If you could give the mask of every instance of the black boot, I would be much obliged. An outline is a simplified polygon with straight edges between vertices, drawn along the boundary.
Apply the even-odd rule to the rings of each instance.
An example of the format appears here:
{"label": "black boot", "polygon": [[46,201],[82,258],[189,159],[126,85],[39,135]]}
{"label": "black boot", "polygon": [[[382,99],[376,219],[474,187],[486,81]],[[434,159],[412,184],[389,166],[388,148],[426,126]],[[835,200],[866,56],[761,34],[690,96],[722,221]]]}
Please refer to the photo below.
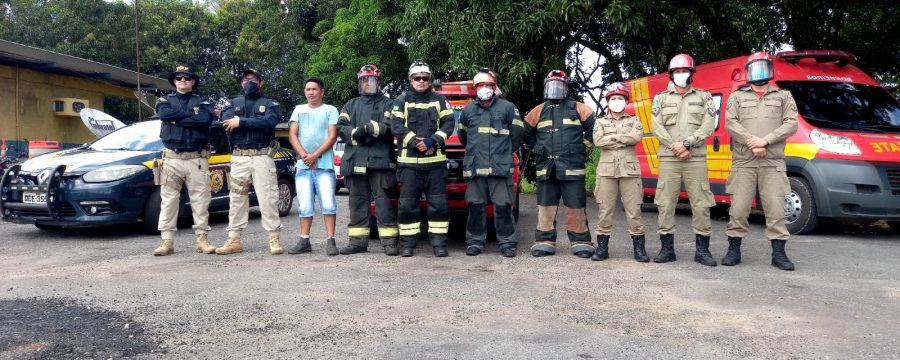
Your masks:
{"label": "black boot", "polygon": [[722,259],[721,264],[725,266],[735,266],[741,262],[741,252],[740,248],[741,246],[742,238],[729,236],[728,239],[729,245],[728,250],[724,258]]}
{"label": "black boot", "polygon": [[708,266],[717,266],[718,264],[714,259],[709,251],[709,241],[711,237],[697,234],[695,236],[696,249],[694,261],[702,264]]}
{"label": "black boot", "polygon": [[601,261],[609,258],[608,247],[610,235],[597,235],[597,246],[595,252],[591,258],[592,260],[597,261]]}
{"label": "black boot", "polygon": [[661,234],[660,236],[661,248],[659,253],[653,260],[654,262],[659,263],[664,263],[674,261],[676,261],[676,257],[674,249],[674,234]]}
{"label": "black boot", "polygon": [[794,271],[794,264],[790,261],[785,252],[786,240],[771,240],[773,252],[772,253],[772,265],[782,270],[790,271]]}
{"label": "black boot", "polygon": [[367,252],[367,246],[362,246],[354,244],[350,243],[352,244],[348,244],[348,246],[339,248],[338,252],[342,255],[348,255]]}
{"label": "black boot", "polygon": [[639,262],[649,262],[650,260],[645,250],[645,235],[632,235],[633,244],[634,252],[634,259]]}
{"label": "black boot", "polygon": [[414,255],[414,248],[410,247],[403,247],[400,252],[400,256],[403,257],[410,257]]}
{"label": "black boot", "polygon": [[433,252],[436,258],[437,257],[447,257],[449,254],[447,248],[444,246],[433,247]]}
{"label": "black boot", "polygon": [[397,256],[399,253],[398,242],[398,238],[389,238],[387,239],[382,239],[382,243],[385,255],[392,256]]}
{"label": "black boot", "polygon": [[334,256],[338,255],[338,248],[337,250],[335,239],[332,237],[326,239],[326,255],[330,256]]}
{"label": "black boot", "polygon": [[301,237],[295,246],[291,247],[288,251],[289,254],[298,254],[302,253],[311,252],[311,246],[309,238]]}

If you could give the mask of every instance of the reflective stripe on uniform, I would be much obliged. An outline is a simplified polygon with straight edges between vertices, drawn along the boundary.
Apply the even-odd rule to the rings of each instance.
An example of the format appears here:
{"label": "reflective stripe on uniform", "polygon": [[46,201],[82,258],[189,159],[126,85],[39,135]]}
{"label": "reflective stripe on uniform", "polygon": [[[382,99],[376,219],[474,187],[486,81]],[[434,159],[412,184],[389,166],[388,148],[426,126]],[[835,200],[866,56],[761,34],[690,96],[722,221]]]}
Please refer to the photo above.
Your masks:
{"label": "reflective stripe on uniform", "polygon": [[446,155],[439,149],[435,151],[436,155],[427,157],[411,157],[407,155],[407,149],[405,149],[401,152],[401,156],[398,157],[398,162],[406,164],[425,164],[432,163],[448,161]]}
{"label": "reflective stripe on uniform", "polygon": [[552,120],[543,120],[538,122],[537,127],[539,129],[545,127],[553,126],[552,125]]}
{"label": "reflective stripe on uniform", "polygon": [[583,143],[586,147],[590,148],[593,147],[593,143],[587,140],[588,139],[583,139]]}
{"label": "reflective stripe on uniform", "polygon": [[452,116],[453,116],[453,110],[451,109],[446,109],[439,112],[439,117]]}
{"label": "reflective stripe on uniform", "polygon": [[486,127],[478,127],[478,133],[483,133],[487,134],[490,133],[490,129],[492,128]]}
{"label": "reflective stripe on uniform", "polygon": [[370,231],[369,227],[350,227],[348,230],[348,236],[355,237],[369,236]]}
{"label": "reflective stripe on uniform", "polygon": [[428,228],[429,228],[428,232],[435,234],[447,234],[449,226],[449,221],[428,221]]}
{"label": "reflective stripe on uniform", "polygon": [[404,147],[408,146],[409,141],[410,141],[415,137],[415,133],[411,132],[410,132],[403,138],[402,142],[402,146]]}
{"label": "reflective stripe on uniform", "polygon": [[492,173],[492,169],[490,168],[477,168],[476,170],[476,174],[486,176],[491,174]]}
{"label": "reflective stripe on uniform", "polygon": [[433,107],[437,110],[439,111],[440,107],[440,103],[436,101],[427,103],[422,103],[406,102],[405,104],[405,108],[407,108],[428,109]]}
{"label": "reflective stripe on uniform", "polygon": [[458,129],[464,131],[468,129],[466,126],[461,123],[458,124]]}
{"label": "reflective stripe on uniform", "polygon": [[522,127],[524,127],[524,124],[522,120],[518,119],[514,119],[512,123],[512,125]]}
{"label": "reflective stripe on uniform", "polygon": [[496,129],[489,127],[479,127],[478,129],[478,133],[487,134],[497,134],[506,136],[510,134],[510,131],[507,129]]}
{"label": "reflective stripe on uniform", "polygon": [[373,120],[369,122],[372,123],[373,127],[373,132],[372,136],[374,137],[378,137],[380,133],[380,125],[376,122]]}
{"label": "reflective stripe on uniform", "polygon": [[341,112],[339,116],[340,118],[344,118],[348,120],[349,122],[350,118],[349,115],[345,112]]}
{"label": "reflective stripe on uniform", "polygon": [[380,237],[394,237],[398,236],[399,233],[398,228],[394,227],[379,227],[378,229],[378,233]]}
{"label": "reflective stripe on uniform", "polygon": [[576,125],[581,126],[581,122],[580,121],[576,119],[571,119],[566,118],[562,119],[562,124],[565,125]]}
{"label": "reflective stripe on uniform", "polygon": [[546,174],[547,174],[548,170],[546,169],[538,169],[540,170],[536,170],[536,176],[542,176]]}
{"label": "reflective stripe on uniform", "polygon": [[416,223],[404,224],[398,224],[399,231],[399,235],[404,236],[416,235],[420,233],[420,222],[414,222]]}
{"label": "reflective stripe on uniform", "polygon": [[351,131],[351,136],[350,134],[351,139],[351,143],[353,146],[357,146],[358,145],[357,141],[356,141],[354,136],[356,131],[357,131],[357,128],[353,128]]}
{"label": "reflective stripe on uniform", "polygon": [[354,166],[353,168],[353,172],[359,174],[365,174],[367,169],[365,166]]}
{"label": "reflective stripe on uniform", "polygon": [[402,111],[394,111],[391,113],[393,117],[406,120],[406,114]]}
{"label": "reflective stripe on uniform", "polygon": [[472,172],[469,170],[464,170],[463,172],[463,176],[466,177],[470,177],[472,176]]}
{"label": "reflective stripe on uniform", "polygon": [[437,131],[436,130],[435,135],[439,136],[446,141],[447,137],[448,137],[446,133],[442,131]]}
{"label": "reflective stripe on uniform", "polygon": [[584,175],[586,174],[586,170],[584,169],[566,169],[565,174],[567,176],[571,176]]}

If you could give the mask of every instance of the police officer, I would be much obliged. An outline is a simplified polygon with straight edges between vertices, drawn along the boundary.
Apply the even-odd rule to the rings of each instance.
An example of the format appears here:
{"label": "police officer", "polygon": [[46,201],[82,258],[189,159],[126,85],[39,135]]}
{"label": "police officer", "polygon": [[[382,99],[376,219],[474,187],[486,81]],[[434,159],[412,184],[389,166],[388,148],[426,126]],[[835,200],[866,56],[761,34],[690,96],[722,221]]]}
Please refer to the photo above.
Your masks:
{"label": "police officer", "polygon": [[402,244],[400,255],[404,257],[413,256],[416,243],[420,233],[420,196],[424,191],[427,203],[428,233],[435,257],[448,257],[446,243],[449,221],[446,181],[448,176],[447,159],[443,151],[445,141],[454,130],[454,120],[453,111],[444,97],[432,91],[432,72],[428,64],[421,60],[416,60],[409,68],[410,88],[396,99],[392,108],[392,122],[391,129],[397,139],[399,171],[398,176],[401,186],[398,212],[399,232]]}
{"label": "police officer", "polygon": [[662,244],[660,252],[654,261],[660,263],[675,261],[674,242],[675,221],[674,213],[683,180],[688,194],[692,211],[692,225],[695,235],[696,251],[694,261],[709,266],[717,265],[708,250],[711,230],[710,207],[714,205],[714,198],[709,186],[706,157],[706,139],[711,135],[715,125],[715,107],[711,96],[708,92],[695,88],[691,84],[695,70],[693,58],[686,54],[678,54],[670,60],[668,73],[673,86],[655,96],[653,101],[651,118],[652,132],[658,138],[659,175],[654,203],[658,206],[658,230]]}
{"label": "police officer", "polygon": [[594,144],[590,141],[595,120],[592,110],[584,104],[567,98],[568,78],[563,70],[551,70],[545,78],[543,94],[546,101],[532,109],[526,116],[526,143],[532,148],[535,158],[537,185],[538,221],[535,233],[535,243],[531,249],[532,256],[538,257],[555,254],[556,233],[555,222],[560,197],[567,208],[567,234],[571,244],[570,249],[573,254],[583,258],[589,258],[594,251],[585,212],[586,202],[585,177],[586,173],[586,152]]}
{"label": "police officer", "polygon": [[731,136],[732,162],[731,172],[727,181],[726,191],[731,194],[730,219],[726,230],[729,246],[726,256],[722,260],[722,265],[731,266],[737,265],[741,260],[740,248],[742,239],[749,233],[748,215],[758,189],[766,219],[766,235],[772,246],[772,265],[782,270],[794,270],[794,266],[785,253],[785,245],[790,235],[785,225],[783,202],[790,189],[784,156],[785,140],[797,131],[797,107],[790,92],[770,86],[769,81],[773,78],[774,64],[769,54],[762,52],[749,56],[745,66],[748,84],[737,89],[731,94],[726,107],[726,128]]}
{"label": "police officer", "polygon": [[251,184],[255,190],[262,218],[262,226],[268,233],[270,252],[273,255],[283,254],[283,248],[279,240],[281,224],[277,207],[278,197],[276,170],[273,156],[279,147],[274,132],[276,124],[281,121],[280,103],[262,94],[261,90],[264,85],[262,77],[255,69],[247,69],[242,74],[240,81],[244,93],[231,99],[229,105],[222,111],[223,125],[230,133],[232,150],[231,169],[228,179],[230,206],[229,213],[228,240],[222,247],[215,249],[216,253],[222,255],[242,252],[241,233],[248,223],[249,207],[249,191]]}
{"label": "police officer", "polygon": [[177,226],[178,213],[181,205],[180,197],[182,187],[187,185],[194,224],[198,252],[209,254],[214,252],[216,248],[209,244],[207,234],[210,229],[208,222],[208,207],[211,197],[208,166],[208,156],[209,126],[215,116],[211,104],[192,91],[199,85],[200,79],[188,66],[178,66],[168,77],[168,81],[176,88],[176,92],[159,98],[156,104],[156,112],[161,121],[160,136],[164,145],[162,159],[158,161],[155,169],[156,181],[160,186],[161,203],[158,224],[163,243],[152,253],[158,257],[174,253],[173,241]]}
{"label": "police officer", "polygon": [[485,209],[488,202],[494,204],[494,223],[501,253],[504,257],[515,257],[518,242],[512,210],[514,191],[512,175],[513,165],[513,155],[521,144],[524,133],[524,126],[517,109],[512,103],[497,96],[497,83],[495,77],[487,69],[483,69],[472,78],[478,99],[468,104],[463,108],[459,118],[458,136],[465,149],[465,155],[463,163],[463,176],[466,180],[467,187],[466,194],[469,210],[466,232],[467,255],[476,256],[482,252],[486,241],[486,216]]}
{"label": "police officer", "polygon": [[376,65],[369,64],[362,67],[357,74],[359,96],[347,102],[341,111],[337,125],[339,135],[345,144],[345,150],[342,156],[340,170],[349,191],[349,202],[350,220],[348,226],[350,241],[349,245],[340,249],[340,253],[345,255],[366,252],[368,247],[370,226],[370,199],[374,198],[378,231],[385,255],[398,256],[398,231],[395,212],[389,194],[396,186],[396,153],[393,146],[393,135],[390,129],[390,113],[393,102],[381,92],[381,73]]}
{"label": "police officer", "polygon": [[609,258],[608,246],[613,223],[612,215],[616,205],[616,198],[620,193],[633,243],[634,259],[640,262],[650,262],[646,253],[644,231],[641,221],[641,205],[643,201],[640,166],[635,153],[635,146],[642,138],[644,131],[640,118],[625,113],[625,108],[630,98],[630,92],[624,83],[614,83],[607,88],[606,96],[608,113],[596,121],[593,132],[593,140],[596,147],[602,150],[596,170],[596,185],[594,191],[595,199],[599,207],[599,215],[597,228],[597,248],[591,260],[601,261]]}

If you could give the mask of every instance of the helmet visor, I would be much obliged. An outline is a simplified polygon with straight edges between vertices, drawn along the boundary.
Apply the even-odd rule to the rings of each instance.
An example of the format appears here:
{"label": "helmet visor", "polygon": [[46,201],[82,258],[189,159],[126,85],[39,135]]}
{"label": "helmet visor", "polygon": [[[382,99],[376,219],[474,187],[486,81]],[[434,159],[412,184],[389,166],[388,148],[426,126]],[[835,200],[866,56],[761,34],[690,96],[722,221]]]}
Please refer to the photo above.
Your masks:
{"label": "helmet visor", "polygon": [[764,59],[758,59],[751,62],[746,65],[747,74],[747,78],[748,82],[757,82],[769,80],[773,79],[773,64],[770,60]]}
{"label": "helmet visor", "polygon": [[374,76],[365,76],[358,79],[358,90],[361,95],[372,95],[376,94],[380,92],[380,88],[379,79]]}
{"label": "helmet visor", "polygon": [[544,98],[548,100],[559,100],[567,98],[567,84],[561,80],[551,79],[545,81],[544,86]]}

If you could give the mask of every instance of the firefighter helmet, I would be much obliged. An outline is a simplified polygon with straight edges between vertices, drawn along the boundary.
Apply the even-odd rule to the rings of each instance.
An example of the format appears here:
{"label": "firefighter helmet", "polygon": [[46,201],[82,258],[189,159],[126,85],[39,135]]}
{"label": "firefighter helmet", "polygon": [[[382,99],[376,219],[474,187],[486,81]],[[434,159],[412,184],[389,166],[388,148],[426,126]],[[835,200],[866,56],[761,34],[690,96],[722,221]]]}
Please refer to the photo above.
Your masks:
{"label": "firefighter helmet", "polygon": [[630,92],[625,84],[621,82],[617,82],[608,86],[606,90],[605,99],[609,99],[612,95],[619,95],[624,96],[626,101],[630,101]]}
{"label": "firefighter helmet", "polygon": [[757,85],[763,85],[765,84],[774,77],[774,64],[771,56],[765,52],[758,52],[749,56],[745,65],[745,69],[747,73],[747,81],[752,84]]}
{"label": "firefighter helmet", "polygon": [[680,68],[685,68],[689,69],[692,73],[695,71],[694,60],[690,55],[686,54],[678,54],[671,59],[669,64],[668,71],[670,73],[674,70]]}
{"label": "firefighter helmet", "polygon": [[411,64],[409,68],[408,75],[411,78],[414,74],[426,73],[430,75],[432,74],[432,72],[429,65],[422,60],[418,59]]}
{"label": "firefighter helmet", "polygon": [[380,77],[381,73],[377,66],[372,64],[366,64],[357,72],[358,82],[358,90],[361,95],[372,95],[380,92]]}
{"label": "firefighter helmet", "polygon": [[561,100],[567,98],[568,82],[569,78],[564,70],[551,70],[544,79],[544,98],[548,100]]}

